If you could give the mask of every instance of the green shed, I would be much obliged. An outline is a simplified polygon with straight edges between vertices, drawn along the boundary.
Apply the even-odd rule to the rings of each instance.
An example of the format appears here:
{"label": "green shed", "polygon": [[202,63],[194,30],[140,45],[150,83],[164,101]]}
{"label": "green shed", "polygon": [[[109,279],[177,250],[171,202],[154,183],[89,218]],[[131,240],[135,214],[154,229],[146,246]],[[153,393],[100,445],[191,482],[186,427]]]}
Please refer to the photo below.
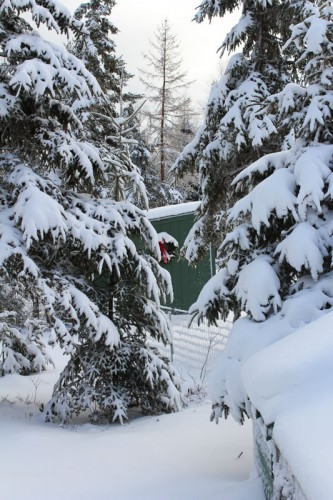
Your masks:
{"label": "green shed", "polygon": [[172,280],[174,292],[174,301],[165,305],[176,309],[187,311],[191,304],[195,302],[202,288],[215,272],[215,257],[212,252],[194,267],[188,265],[187,261],[183,259],[179,260],[179,250],[182,246],[195,220],[195,212],[199,205],[199,201],[180,204],[152,209],[148,211],[148,218],[158,233],[166,233],[178,241],[178,248],[175,249],[175,256],[168,262],[161,261],[161,265],[170,272]]}

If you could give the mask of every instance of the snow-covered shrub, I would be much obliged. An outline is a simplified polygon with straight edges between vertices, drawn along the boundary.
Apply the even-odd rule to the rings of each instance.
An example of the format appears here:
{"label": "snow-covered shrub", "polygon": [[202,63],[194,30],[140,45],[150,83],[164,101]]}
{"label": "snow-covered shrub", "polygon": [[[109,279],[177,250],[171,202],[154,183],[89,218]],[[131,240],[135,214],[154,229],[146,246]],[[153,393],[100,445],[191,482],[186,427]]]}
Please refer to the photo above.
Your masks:
{"label": "snow-covered shrub", "polygon": [[[147,347],[145,340],[129,338],[120,341],[118,345],[108,350],[103,342],[83,343],[75,352],[62,374],[54,389],[55,395],[46,408],[46,420],[51,420],[56,416],[62,421],[66,421],[85,410],[89,409],[92,420],[118,421],[122,423],[128,419],[128,412],[131,407],[139,407],[144,414],[168,413],[176,409],[180,410],[183,403],[179,393],[180,379],[176,372],[169,366],[168,360],[163,360],[159,352],[153,348]],[[75,375],[75,384],[73,385],[73,371]]]}

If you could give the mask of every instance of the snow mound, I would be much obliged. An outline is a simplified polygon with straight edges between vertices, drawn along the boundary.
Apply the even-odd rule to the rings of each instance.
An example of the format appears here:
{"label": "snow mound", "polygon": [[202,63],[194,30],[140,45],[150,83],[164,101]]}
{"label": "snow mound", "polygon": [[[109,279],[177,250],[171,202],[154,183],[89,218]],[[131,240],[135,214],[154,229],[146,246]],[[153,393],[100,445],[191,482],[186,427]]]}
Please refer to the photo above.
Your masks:
{"label": "snow mound", "polygon": [[333,313],[331,312],[251,356],[243,365],[241,372],[242,383],[254,406],[260,411],[266,424],[274,423],[273,435],[274,439],[306,495],[309,500],[329,500],[333,498],[332,461],[333,436],[331,432],[333,407],[333,337],[332,333]]}

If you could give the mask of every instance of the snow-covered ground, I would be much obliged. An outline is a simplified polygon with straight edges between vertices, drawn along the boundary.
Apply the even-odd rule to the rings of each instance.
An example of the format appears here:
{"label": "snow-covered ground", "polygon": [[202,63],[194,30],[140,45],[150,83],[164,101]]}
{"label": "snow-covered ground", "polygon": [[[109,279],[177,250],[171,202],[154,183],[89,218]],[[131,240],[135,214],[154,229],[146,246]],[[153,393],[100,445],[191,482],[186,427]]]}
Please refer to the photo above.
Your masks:
{"label": "snow-covered ground", "polygon": [[58,371],[51,370],[38,376],[30,377],[11,375],[0,378],[1,500],[113,500],[123,499],[148,500],[193,500],[197,499],[250,500],[260,500],[264,499],[259,479],[249,479],[252,466],[252,438],[250,421],[241,427],[231,419],[222,422],[217,426],[209,422],[210,402],[192,402],[190,406],[180,413],[160,416],[135,418],[127,425],[107,425],[99,426],[80,421],[66,427],[44,422],[38,406],[49,398],[60,367],[57,359]]}

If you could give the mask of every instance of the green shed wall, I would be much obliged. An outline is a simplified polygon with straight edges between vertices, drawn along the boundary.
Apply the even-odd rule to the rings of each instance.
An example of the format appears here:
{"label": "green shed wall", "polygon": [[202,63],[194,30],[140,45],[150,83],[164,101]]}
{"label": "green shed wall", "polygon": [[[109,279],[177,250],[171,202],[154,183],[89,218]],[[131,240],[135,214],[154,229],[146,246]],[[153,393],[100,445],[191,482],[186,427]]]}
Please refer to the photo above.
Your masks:
{"label": "green shed wall", "polygon": [[170,272],[172,280],[174,292],[174,300],[172,304],[170,302],[165,305],[178,309],[187,310],[195,302],[202,288],[210,278],[215,267],[214,260],[214,256],[208,256],[198,263],[196,267],[189,266],[186,260],[179,260],[179,250],[183,245],[184,241],[194,222],[194,213],[188,213],[180,215],[174,215],[170,217],[157,219],[151,219],[150,221],[158,233],[165,231],[172,236],[178,241],[179,247],[174,258],[168,264],[160,263],[162,267],[166,268]]}

